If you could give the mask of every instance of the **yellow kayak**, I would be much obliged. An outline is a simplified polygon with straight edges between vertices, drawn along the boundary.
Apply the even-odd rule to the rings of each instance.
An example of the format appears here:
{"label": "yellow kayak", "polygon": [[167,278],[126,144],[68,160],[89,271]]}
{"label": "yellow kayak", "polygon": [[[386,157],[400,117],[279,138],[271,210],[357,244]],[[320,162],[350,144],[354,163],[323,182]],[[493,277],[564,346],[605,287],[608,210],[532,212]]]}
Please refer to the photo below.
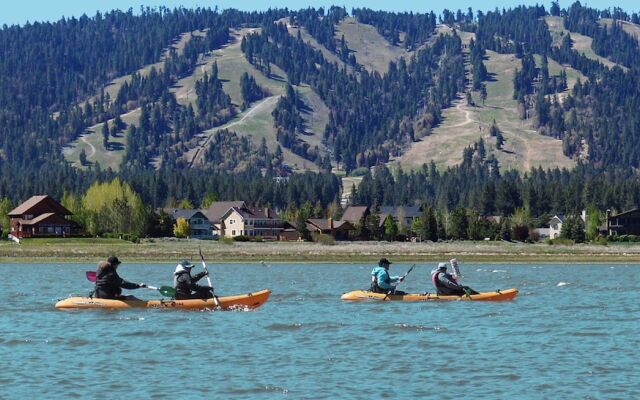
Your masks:
{"label": "yellow kayak", "polygon": [[154,300],[117,300],[83,297],[72,297],[59,301],[55,304],[55,308],[60,309],[88,309],[95,308],[116,309],[139,308],[178,309],[196,310],[207,309],[220,309],[224,310],[241,309],[253,309],[259,307],[267,301],[271,292],[269,289],[256,292],[231,296],[218,297],[219,307],[214,303],[214,299],[199,299],[177,300],[168,299]]}
{"label": "yellow kayak", "polygon": [[346,293],[341,296],[341,300],[354,301],[368,301],[372,300],[385,301],[401,301],[410,302],[433,301],[450,301],[454,300],[471,301],[505,301],[514,299],[519,291],[515,288],[490,292],[483,292],[475,295],[455,296],[439,296],[433,293],[421,294],[389,295],[362,290],[353,291]]}

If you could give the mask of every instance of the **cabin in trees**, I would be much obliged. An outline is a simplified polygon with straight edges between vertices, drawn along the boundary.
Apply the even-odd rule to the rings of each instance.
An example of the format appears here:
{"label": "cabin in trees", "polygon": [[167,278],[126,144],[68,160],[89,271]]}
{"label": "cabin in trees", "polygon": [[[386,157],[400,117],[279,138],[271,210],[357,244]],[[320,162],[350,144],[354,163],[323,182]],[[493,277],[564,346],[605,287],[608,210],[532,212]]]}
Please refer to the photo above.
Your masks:
{"label": "cabin in trees", "polygon": [[388,216],[392,217],[398,226],[402,226],[411,229],[413,221],[421,217],[421,212],[420,207],[416,206],[401,206],[397,207],[393,206],[386,206],[380,208],[380,221],[383,222]]}
{"label": "cabin in trees", "polygon": [[175,222],[180,218],[184,218],[189,223],[190,229],[189,237],[196,239],[209,239],[213,238],[212,225],[206,216],[202,211],[195,209],[170,209],[169,213]]}
{"label": "cabin in trees", "polygon": [[360,205],[356,205],[352,206],[348,206],[342,217],[342,220],[350,222],[353,226],[357,226],[359,222],[366,219],[371,213],[371,212],[368,206]]}
{"label": "cabin in trees", "polygon": [[[550,239],[555,239],[560,237],[562,232],[562,227],[564,222],[567,217],[562,213],[556,213],[551,219],[549,223],[549,230],[548,234]],[[580,218],[585,225],[586,223],[586,212],[584,209],[580,215]]]}
{"label": "cabin in trees", "polygon": [[549,238],[551,239],[555,239],[560,237],[563,221],[564,223],[564,214],[560,213],[558,213],[552,217],[549,223],[550,227],[549,228]]}
{"label": "cabin in trees", "polygon": [[8,213],[10,219],[11,233],[14,236],[19,238],[42,237],[50,237],[54,236],[65,237],[78,232],[79,228],[77,223],[69,219],[72,213],[63,206],[48,195],[38,195],[30,198]]}
{"label": "cabin in trees", "polygon": [[331,218],[327,219],[310,219],[306,220],[306,226],[310,233],[331,235],[335,240],[347,240],[355,230],[355,226],[348,221],[343,220],[335,221]]}
{"label": "cabin in trees", "polygon": [[640,235],[640,209],[636,208],[614,215],[607,217],[607,230],[609,235]]}

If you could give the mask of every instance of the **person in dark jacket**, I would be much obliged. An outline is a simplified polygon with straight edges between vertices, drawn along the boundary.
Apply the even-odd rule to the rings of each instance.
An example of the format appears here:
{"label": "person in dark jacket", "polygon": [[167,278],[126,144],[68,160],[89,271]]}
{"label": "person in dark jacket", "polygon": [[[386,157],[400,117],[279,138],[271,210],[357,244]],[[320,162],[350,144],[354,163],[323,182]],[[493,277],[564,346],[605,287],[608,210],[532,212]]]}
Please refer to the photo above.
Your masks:
{"label": "person in dark jacket", "polygon": [[205,270],[191,277],[191,269],[195,266],[187,260],[182,260],[176,267],[174,274],[174,287],[176,291],[175,298],[176,300],[187,299],[201,299],[212,298],[213,296],[212,288],[205,286],[198,285],[197,282],[208,274]]}
{"label": "person in dark jacket", "polygon": [[126,281],[119,276],[116,271],[119,264],[121,263],[116,256],[110,256],[107,261],[99,263],[96,277],[94,297],[99,298],[107,299],[128,300],[136,298],[134,296],[122,296],[122,289],[136,289],[146,287],[145,283],[133,283]]}
{"label": "person in dark jacket", "polygon": [[457,281],[451,274],[447,273],[447,267],[446,263],[440,262],[437,268],[432,271],[432,282],[437,291],[437,295],[448,295],[461,296],[475,294],[479,293],[467,286],[460,285]]}

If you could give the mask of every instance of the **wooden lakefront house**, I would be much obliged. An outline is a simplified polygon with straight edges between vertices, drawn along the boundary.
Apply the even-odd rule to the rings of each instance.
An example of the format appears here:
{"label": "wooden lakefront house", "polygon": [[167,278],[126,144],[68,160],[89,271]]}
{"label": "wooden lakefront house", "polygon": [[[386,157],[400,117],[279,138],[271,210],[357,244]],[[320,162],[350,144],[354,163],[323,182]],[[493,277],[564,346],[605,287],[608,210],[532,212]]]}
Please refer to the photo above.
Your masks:
{"label": "wooden lakefront house", "polygon": [[614,215],[607,215],[607,235],[640,235],[640,209],[636,208]]}
{"label": "wooden lakefront house", "polygon": [[30,198],[8,213],[10,220],[11,231],[10,234],[18,238],[41,237],[62,237],[71,235],[77,233],[79,227],[77,223],[67,218],[73,214],[63,206],[48,195],[39,195]]}

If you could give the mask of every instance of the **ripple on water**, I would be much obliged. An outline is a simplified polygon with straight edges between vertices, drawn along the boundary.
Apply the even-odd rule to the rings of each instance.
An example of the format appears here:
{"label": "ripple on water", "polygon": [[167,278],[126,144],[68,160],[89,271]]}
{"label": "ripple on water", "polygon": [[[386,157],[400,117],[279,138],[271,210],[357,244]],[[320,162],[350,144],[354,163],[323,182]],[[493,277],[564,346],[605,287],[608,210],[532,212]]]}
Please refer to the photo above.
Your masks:
{"label": "ripple on water", "polygon": [[285,395],[288,394],[289,390],[288,388],[270,384],[265,385],[258,385],[253,387],[243,388],[237,388],[231,387],[223,392],[233,395],[247,395],[269,393],[281,393]]}
{"label": "ripple on water", "polygon": [[609,336],[609,334],[608,333],[600,332],[575,332],[571,333],[572,336],[583,337],[602,337]]}
{"label": "ripple on water", "polygon": [[398,323],[393,325],[393,330],[400,331],[447,331],[447,327],[437,326],[433,326],[421,325],[402,323]]}
{"label": "ripple on water", "polygon": [[282,323],[274,323],[266,327],[267,330],[278,331],[291,331],[298,330],[302,328],[303,324],[299,323],[288,323],[290,324]]}

